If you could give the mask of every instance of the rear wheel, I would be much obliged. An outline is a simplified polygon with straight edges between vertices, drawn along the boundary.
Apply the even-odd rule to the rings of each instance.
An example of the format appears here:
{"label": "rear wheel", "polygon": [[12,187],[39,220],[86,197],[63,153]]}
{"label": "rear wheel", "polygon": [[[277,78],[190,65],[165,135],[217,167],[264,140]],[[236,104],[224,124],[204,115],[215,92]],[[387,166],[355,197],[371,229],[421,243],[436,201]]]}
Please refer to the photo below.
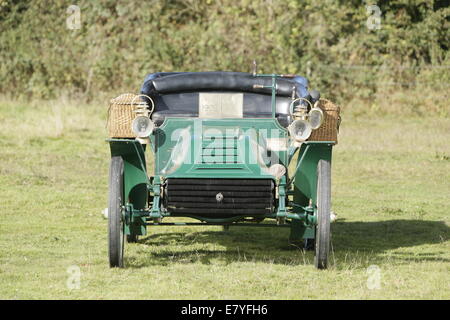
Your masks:
{"label": "rear wheel", "polygon": [[136,243],[138,240],[138,236],[134,234],[129,234],[131,235],[127,235],[126,238],[128,243]]}
{"label": "rear wheel", "polygon": [[109,195],[108,218],[108,247],[110,267],[123,267],[124,237],[124,223],[122,215],[123,197],[123,173],[124,167],[123,160],[119,155],[111,159],[109,178]]}
{"label": "rear wheel", "polygon": [[330,221],[331,199],[331,170],[330,161],[324,160],[319,160],[317,171],[318,176],[317,187],[317,217],[315,249],[315,266],[320,269],[326,269],[328,265],[328,260],[330,244]]}

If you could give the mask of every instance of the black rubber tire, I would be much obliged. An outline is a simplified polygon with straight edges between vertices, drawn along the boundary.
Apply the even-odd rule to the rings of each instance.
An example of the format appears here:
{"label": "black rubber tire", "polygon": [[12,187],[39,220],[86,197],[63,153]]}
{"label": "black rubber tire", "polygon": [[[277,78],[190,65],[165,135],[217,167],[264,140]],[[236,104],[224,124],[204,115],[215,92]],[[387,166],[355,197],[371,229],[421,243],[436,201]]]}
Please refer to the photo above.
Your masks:
{"label": "black rubber tire", "polygon": [[304,244],[303,242],[304,248],[305,250],[310,251],[315,251],[315,239],[304,239]]}
{"label": "black rubber tire", "polygon": [[109,261],[110,267],[116,267],[123,268],[124,239],[124,222],[122,217],[123,195],[123,177],[124,165],[123,160],[119,155],[111,158],[109,177],[109,192],[108,215],[108,245]]}
{"label": "black rubber tire", "polygon": [[330,161],[324,160],[323,159],[318,161],[317,173],[318,177],[317,184],[317,218],[315,248],[315,267],[319,269],[326,269],[328,266],[328,260],[330,245],[330,222],[331,200],[331,166]]}
{"label": "black rubber tire", "polygon": [[127,235],[126,237],[127,243],[136,243],[138,240],[138,235],[132,234],[131,235]]}

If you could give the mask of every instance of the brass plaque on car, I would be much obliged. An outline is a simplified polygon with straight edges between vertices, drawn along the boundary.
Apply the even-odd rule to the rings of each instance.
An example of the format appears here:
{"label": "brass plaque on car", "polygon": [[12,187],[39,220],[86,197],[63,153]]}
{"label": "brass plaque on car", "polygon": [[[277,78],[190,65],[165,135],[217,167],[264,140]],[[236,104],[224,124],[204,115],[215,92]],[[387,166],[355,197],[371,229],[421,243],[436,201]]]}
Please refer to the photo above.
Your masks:
{"label": "brass plaque on car", "polygon": [[199,118],[243,118],[243,93],[199,93]]}

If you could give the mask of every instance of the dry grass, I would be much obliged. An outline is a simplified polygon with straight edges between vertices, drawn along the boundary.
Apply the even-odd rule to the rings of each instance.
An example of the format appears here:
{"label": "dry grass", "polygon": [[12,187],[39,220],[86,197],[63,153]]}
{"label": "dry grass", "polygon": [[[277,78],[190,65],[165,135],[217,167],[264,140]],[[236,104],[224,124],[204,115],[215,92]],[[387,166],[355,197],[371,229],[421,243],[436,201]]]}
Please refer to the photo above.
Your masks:
{"label": "dry grass", "polygon": [[416,117],[436,117],[445,118],[450,116],[450,109],[449,105],[450,97],[448,84],[442,82],[440,85],[428,86],[425,80],[421,87],[401,88],[397,86],[383,86],[382,83],[377,84],[377,92],[371,99],[366,99],[356,98],[346,103],[344,107],[349,115],[359,117],[383,117],[401,119],[405,117],[405,115],[409,118]]}

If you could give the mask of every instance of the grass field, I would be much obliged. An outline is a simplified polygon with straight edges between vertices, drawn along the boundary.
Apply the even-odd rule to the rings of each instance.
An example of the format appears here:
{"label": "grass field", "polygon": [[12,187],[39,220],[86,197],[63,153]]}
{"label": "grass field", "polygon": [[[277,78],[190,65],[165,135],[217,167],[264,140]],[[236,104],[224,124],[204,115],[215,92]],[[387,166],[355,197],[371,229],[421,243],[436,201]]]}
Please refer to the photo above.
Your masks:
{"label": "grass field", "polygon": [[[339,219],[333,225],[331,268],[326,271],[317,271],[313,265],[313,254],[287,244],[288,229],[232,228],[226,233],[219,227],[154,227],[138,244],[127,244],[125,250],[127,269],[109,269],[107,257],[107,222],[100,213],[107,203],[109,154],[105,130],[106,106],[101,104],[78,105],[73,102],[63,100],[41,103],[13,102],[3,99],[0,107],[0,299],[100,299],[123,298],[154,299],[444,299],[450,299],[450,145],[450,118],[353,117],[344,115],[339,144],[335,147],[333,163],[333,208]],[[70,290],[67,285],[71,265],[81,269],[80,288]],[[367,284],[373,280],[372,264],[379,268],[380,285],[374,288]]]}

